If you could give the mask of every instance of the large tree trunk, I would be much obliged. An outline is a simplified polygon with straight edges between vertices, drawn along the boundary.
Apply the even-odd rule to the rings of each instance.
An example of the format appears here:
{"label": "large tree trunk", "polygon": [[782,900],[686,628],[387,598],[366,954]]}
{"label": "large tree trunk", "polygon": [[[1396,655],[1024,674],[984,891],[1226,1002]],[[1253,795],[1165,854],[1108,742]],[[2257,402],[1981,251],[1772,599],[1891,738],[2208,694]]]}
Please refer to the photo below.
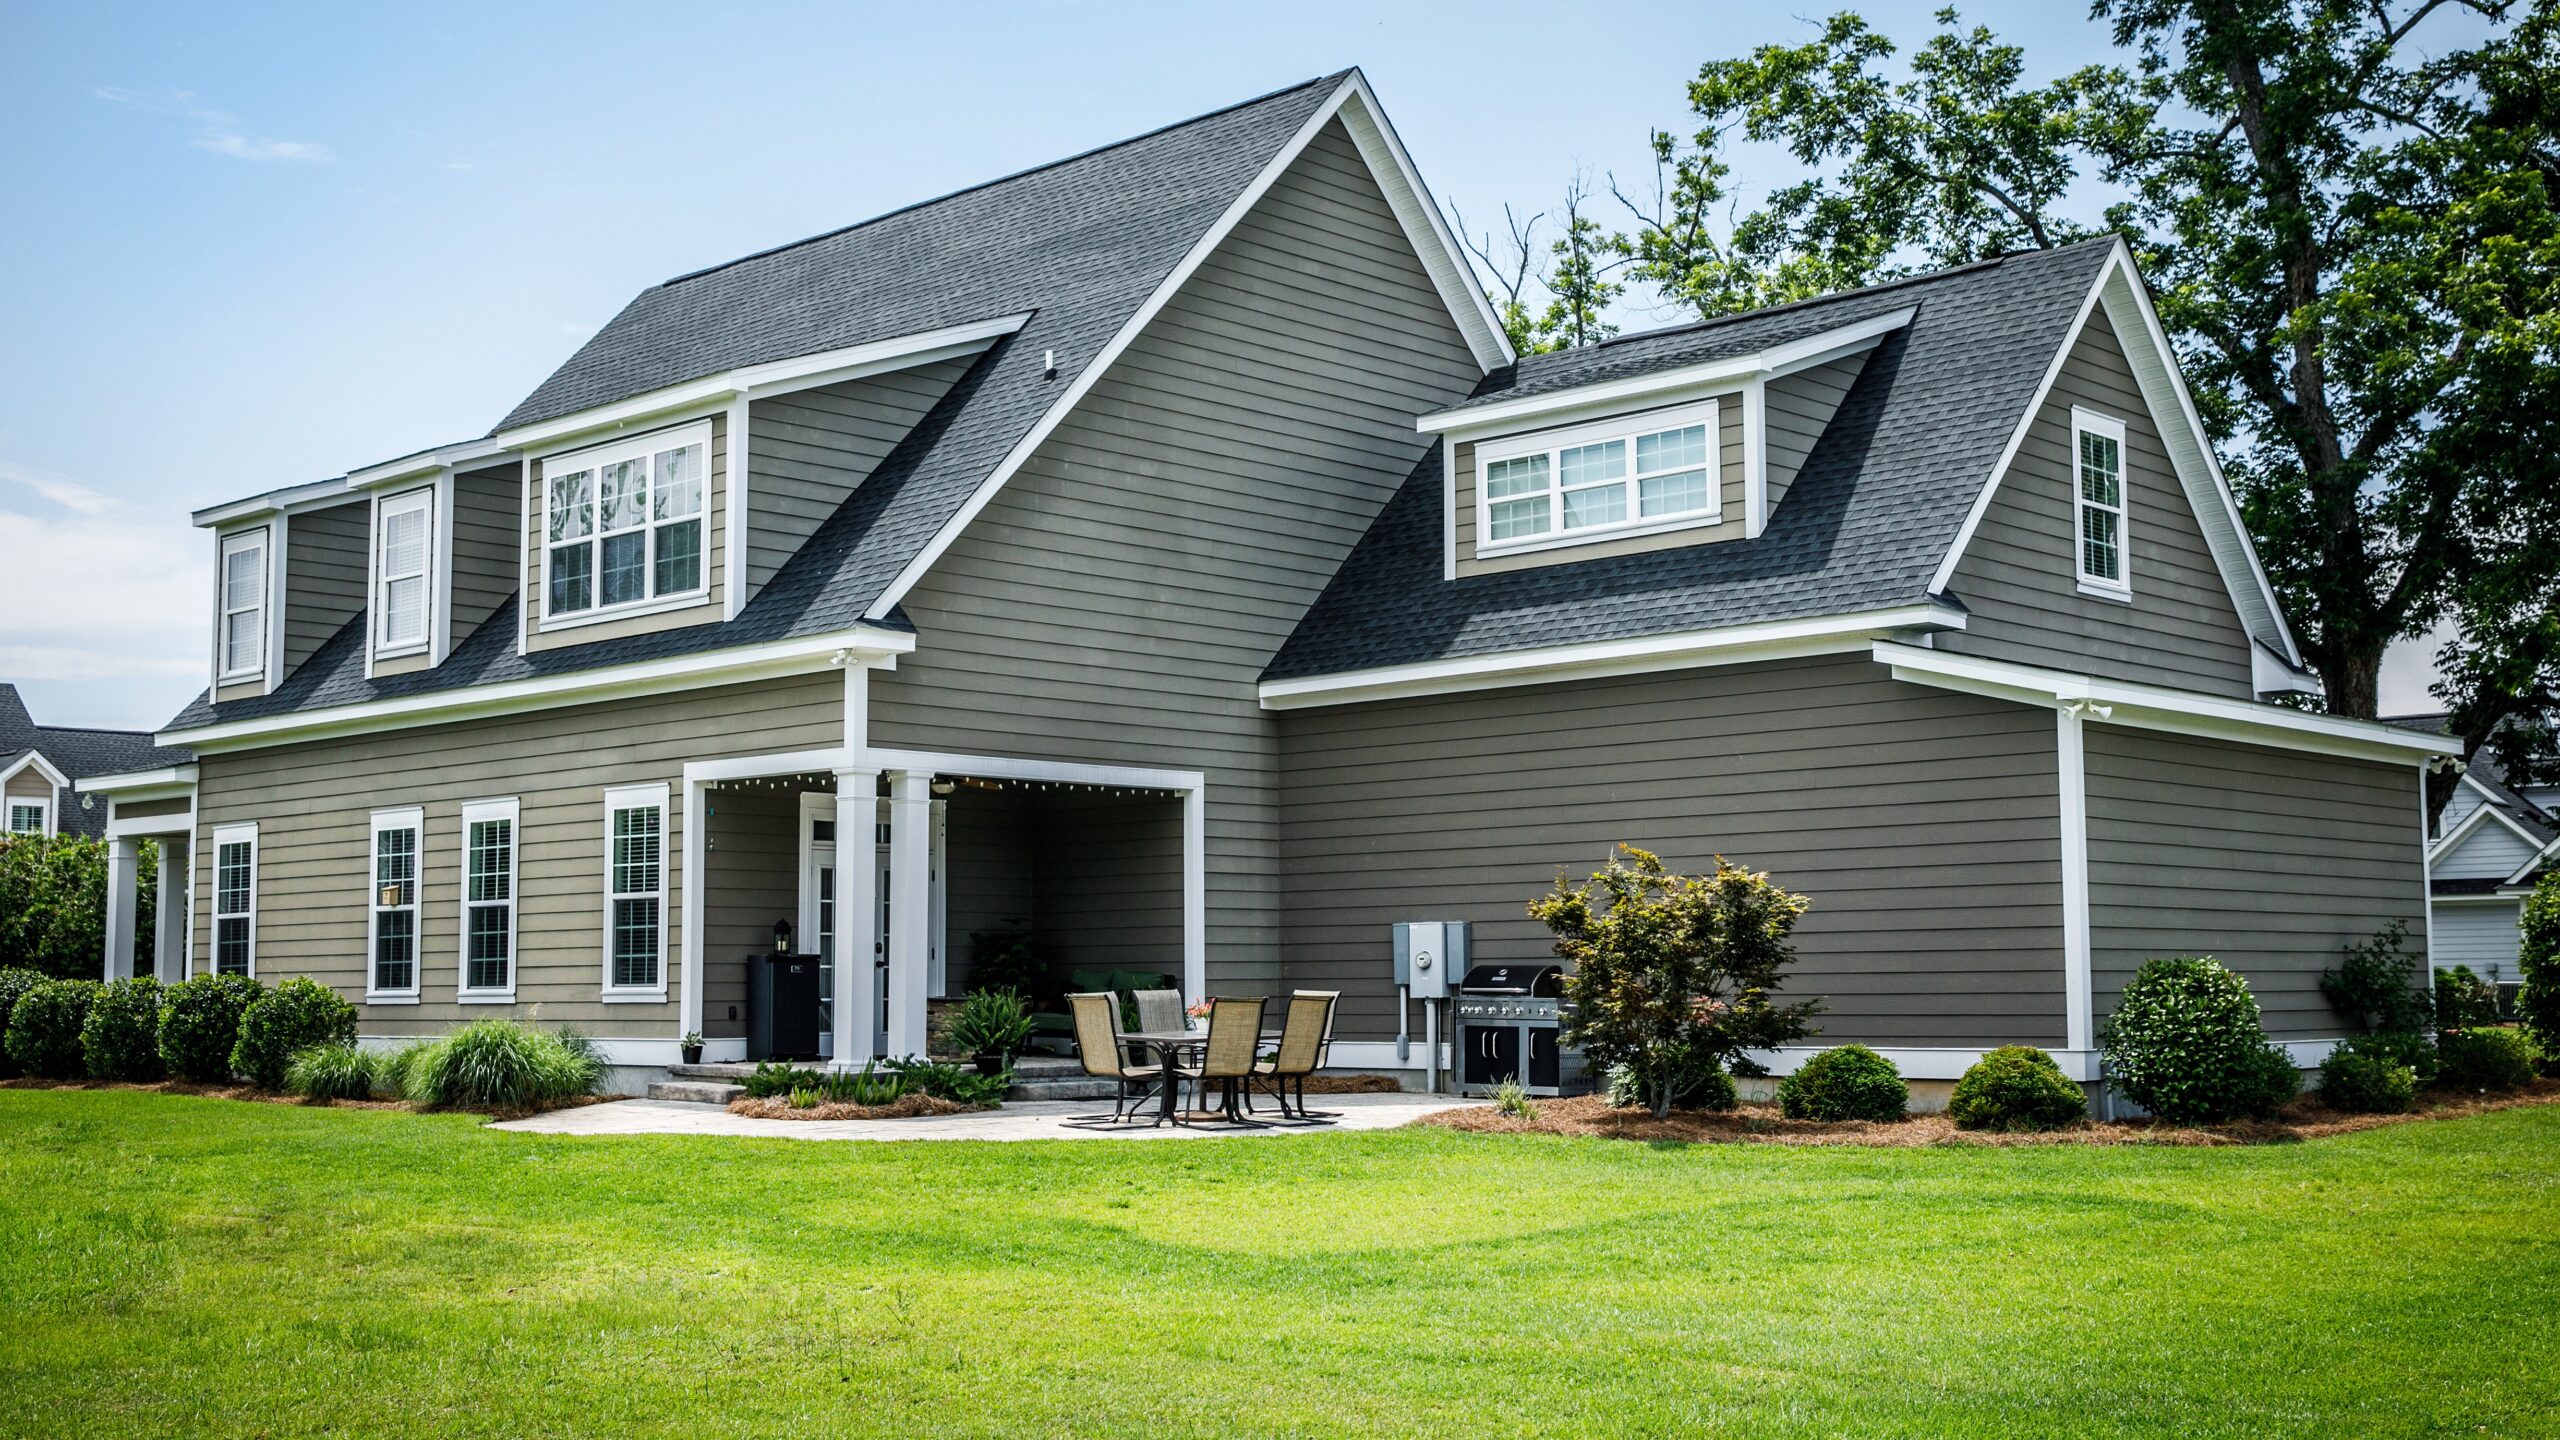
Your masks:
{"label": "large tree trunk", "polygon": [[2364,719],[2378,719],[2378,680],[2382,654],[2378,647],[2368,651],[2360,647],[2356,652],[2325,657],[2319,667],[2325,690],[2329,714]]}

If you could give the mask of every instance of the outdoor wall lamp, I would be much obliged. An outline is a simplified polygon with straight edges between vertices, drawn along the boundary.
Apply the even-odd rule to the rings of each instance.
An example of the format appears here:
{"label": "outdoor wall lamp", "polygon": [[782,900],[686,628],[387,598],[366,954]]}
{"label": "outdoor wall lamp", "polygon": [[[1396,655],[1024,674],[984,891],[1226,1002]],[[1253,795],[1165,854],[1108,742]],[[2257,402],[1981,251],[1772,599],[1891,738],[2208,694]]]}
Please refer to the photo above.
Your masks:
{"label": "outdoor wall lamp", "polygon": [[794,928],[788,917],[776,921],[773,927],[774,951],[778,954],[791,954]]}

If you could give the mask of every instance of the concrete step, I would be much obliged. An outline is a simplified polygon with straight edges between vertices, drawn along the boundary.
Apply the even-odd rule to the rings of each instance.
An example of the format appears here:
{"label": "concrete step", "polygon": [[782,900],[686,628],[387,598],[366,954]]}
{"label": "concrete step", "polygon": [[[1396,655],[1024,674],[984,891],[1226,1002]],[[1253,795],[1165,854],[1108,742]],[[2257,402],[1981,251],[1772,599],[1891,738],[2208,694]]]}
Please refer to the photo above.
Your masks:
{"label": "concrete step", "polygon": [[1018,1070],[1016,1081],[1007,1091],[1007,1099],[1017,1101],[1062,1100],[1109,1100],[1117,1094],[1117,1083],[1109,1079],[1079,1075],[1059,1078],[1024,1078]]}
{"label": "concrete step", "polygon": [[676,1080],[651,1083],[646,1092],[647,1098],[654,1100],[722,1106],[746,1093],[742,1086],[710,1080]]}

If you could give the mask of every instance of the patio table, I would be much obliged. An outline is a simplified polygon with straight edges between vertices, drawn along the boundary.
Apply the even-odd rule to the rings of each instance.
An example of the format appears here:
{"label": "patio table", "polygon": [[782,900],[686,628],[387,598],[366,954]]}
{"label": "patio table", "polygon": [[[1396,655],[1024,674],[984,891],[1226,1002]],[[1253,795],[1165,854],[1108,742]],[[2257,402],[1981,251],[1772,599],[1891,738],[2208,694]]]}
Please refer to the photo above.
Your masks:
{"label": "patio table", "polygon": [[[1160,1110],[1156,1124],[1180,1123],[1177,1105],[1178,1080],[1174,1072],[1177,1053],[1206,1044],[1207,1030],[1203,1028],[1195,1030],[1122,1031],[1119,1036],[1122,1041],[1142,1045],[1154,1050],[1163,1069],[1163,1081],[1160,1087]],[[1264,1029],[1258,1036],[1258,1043],[1276,1043],[1281,1032],[1275,1029]]]}

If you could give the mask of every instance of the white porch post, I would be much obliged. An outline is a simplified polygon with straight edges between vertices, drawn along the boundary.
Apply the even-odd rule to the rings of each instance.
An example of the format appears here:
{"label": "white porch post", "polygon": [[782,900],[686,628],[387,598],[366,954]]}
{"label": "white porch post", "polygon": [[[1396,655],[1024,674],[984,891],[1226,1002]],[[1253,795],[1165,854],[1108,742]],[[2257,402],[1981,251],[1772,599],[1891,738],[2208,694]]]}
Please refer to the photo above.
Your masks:
{"label": "white porch post", "polygon": [[878,948],[875,849],[878,769],[850,766],[836,770],[835,935],[832,1060],[840,1068],[855,1068],[875,1057],[875,1039],[879,1026],[875,957]]}
{"label": "white porch post", "polygon": [[104,976],[109,981],[130,978],[134,973],[139,874],[138,841],[130,836],[110,839],[106,894]]}
{"label": "white porch post", "polygon": [[930,912],[932,836],[931,771],[902,770],[890,772],[891,860],[892,893],[890,897],[888,1053],[895,1056],[922,1055],[926,1052],[927,1006],[931,958]]}
{"label": "white porch post", "polygon": [[681,977],[679,999],[678,1038],[701,1032],[703,1015],[705,940],[705,882],[707,839],[708,783],[687,775],[683,788],[681,895]]}
{"label": "white porch post", "polygon": [[2057,736],[2064,968],[2066,1011],[2066,1049],[2085,1053],[2094,1048],[2093,989],[2085,748],[2082,725],[2085,701],[2062,705],[2057,712]]}
{"label": "white porch post", "polygon": [[1186,1003],[1197,1003],[1206,998],[1205,962],[1206,940],[1206,858],[1205,854],[1206,802],[1204,780],[1182,791],[1183,817],[1182,923],[1183,987]]}
{"label": "white porch post", "polygon": [[186,978],[189,939],[188,882],[191,872],[190,842],[183,837],[159,836],[160,856],[156,902],[154,975],[164,983],[176,983]]}

